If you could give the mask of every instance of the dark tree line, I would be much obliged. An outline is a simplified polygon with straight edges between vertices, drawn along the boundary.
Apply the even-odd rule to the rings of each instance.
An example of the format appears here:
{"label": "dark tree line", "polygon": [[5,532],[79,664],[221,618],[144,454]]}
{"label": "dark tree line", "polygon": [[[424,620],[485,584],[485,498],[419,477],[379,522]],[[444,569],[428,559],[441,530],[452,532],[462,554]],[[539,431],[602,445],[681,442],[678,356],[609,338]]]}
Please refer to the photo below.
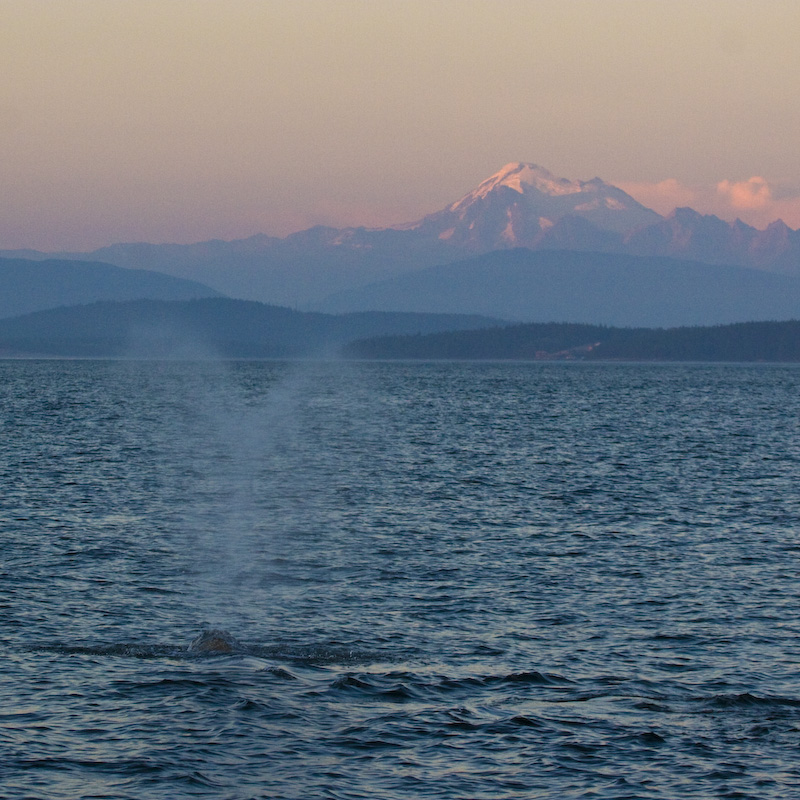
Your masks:
{"label": "dark tree line", "polygon": [[707,327],[685,327],[668,329],[622,328],[576,324],[538,323],[424,335],[380,337],[351,343],[345,349],[346,355],[361,358],[400,359],[460,359],[469,360],[494,359],[535,360],[558,359],[608,360],[719,361],[800,361],[800,321],[781,322],[753,322]]}

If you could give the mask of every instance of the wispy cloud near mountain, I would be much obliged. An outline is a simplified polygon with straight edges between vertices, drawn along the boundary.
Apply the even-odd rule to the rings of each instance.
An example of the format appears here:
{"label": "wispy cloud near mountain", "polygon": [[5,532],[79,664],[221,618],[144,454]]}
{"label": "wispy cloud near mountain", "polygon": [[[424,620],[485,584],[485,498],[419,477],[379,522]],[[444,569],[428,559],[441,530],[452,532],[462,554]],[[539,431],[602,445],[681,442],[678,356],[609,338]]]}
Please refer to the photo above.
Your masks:
{"label": "wispy cloud near mountain", "polygon": [[753,176],[745,180],[724,179],[715,184],[687,184],[671,178],[656,182],[615,182],[615,184],[644,205],[664,215],[668,215],[675,208],[690,207],[703,214],[712,214],[729,221],[740,219],[750,225],[762,229],[779,218],[792,228],[800,228],[800,189],[770,184],[766,179],[760,176]]}

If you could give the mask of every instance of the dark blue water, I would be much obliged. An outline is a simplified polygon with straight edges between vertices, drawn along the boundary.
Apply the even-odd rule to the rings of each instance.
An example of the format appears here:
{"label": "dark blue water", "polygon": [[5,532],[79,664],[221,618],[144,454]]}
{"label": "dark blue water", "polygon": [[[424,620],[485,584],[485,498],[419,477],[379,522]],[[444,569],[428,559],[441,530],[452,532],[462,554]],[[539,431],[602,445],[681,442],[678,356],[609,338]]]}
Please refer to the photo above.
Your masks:
{"label": "dark blue water", "polygon": [[[264,364],[0,361],[0,795],[4,798],[679,798],[785,798],[800,795],[800,368],[776,366],[480,364]],[[189,648],[196,636],[209,627],[229,632],[225,653]]]}

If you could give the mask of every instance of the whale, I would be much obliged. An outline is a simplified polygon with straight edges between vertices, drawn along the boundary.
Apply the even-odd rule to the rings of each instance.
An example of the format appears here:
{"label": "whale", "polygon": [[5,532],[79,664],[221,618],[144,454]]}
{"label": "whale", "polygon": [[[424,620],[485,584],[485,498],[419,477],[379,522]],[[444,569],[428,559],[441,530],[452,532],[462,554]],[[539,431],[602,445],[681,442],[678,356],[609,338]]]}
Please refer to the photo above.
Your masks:
{"label": "whale", "polygon": [[227,631],[219,629],[208,629],[203,631],[193,640],[189,646],[189,651],[193,653],[210,654],[226,654],[238,652],[243,649],[242,645]]}

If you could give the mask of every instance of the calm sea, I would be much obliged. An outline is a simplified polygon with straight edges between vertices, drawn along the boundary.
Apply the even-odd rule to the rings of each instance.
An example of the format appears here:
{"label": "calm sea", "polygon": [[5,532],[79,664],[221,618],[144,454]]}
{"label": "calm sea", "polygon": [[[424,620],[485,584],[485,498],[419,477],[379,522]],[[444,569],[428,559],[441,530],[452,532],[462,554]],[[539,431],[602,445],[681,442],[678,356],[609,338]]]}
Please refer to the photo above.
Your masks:
{"label": "calm sea", "polygon": [[[0,361],[0,795],[4,798],[315,798],[399,800],[417,798],[786,798],[800,794],[800,369],[793,366],[134,362]],[[227,632],[222,653],[189,645],[209,628]]]}

